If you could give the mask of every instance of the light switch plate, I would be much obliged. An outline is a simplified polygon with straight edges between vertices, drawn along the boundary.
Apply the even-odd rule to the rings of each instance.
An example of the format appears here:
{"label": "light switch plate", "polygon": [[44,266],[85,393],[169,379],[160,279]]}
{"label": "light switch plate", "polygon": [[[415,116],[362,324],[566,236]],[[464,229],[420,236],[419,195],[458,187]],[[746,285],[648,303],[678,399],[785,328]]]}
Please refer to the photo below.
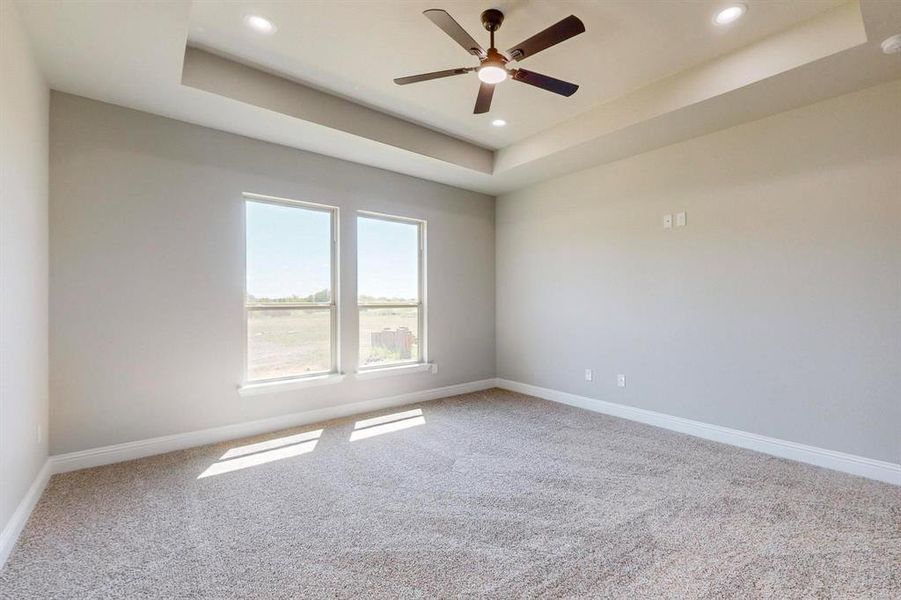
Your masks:
{"label": "light switch plate", "polygon": [[676,227],[682,227],[686,226],[687,222],[687,217],[685,212],[680,212],[676,214]]}
{"label": "light switch plate", "polygon": [[589,382],[593,380],[593,374],[592,369],[585,369],[585,381]]}

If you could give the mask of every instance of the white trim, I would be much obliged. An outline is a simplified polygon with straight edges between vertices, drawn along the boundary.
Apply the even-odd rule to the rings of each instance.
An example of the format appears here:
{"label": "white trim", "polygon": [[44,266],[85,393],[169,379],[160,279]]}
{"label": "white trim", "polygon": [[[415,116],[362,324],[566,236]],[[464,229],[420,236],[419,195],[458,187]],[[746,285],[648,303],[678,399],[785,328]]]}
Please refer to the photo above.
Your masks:
{"label": "white trim", "polygon": [[283,206],[304,208],[324,212],[333,212],[337,210],[337,206],[294,199],[247,192],[243,192],[242,196],[245,200],[268,204]]}
{"label": "white trim", "polygon": [[354,376],[357,379],[364,380],[408,374],[427,372],[438,372],[435,364],[431,363],[415,363],[404,365],[382,367],[378,368],[362,369],[356,372]]}
{"label": "white trim", "polygon": [[495,387],[495,379],[477,381],[424,390],[395,396],[333,406],[253,421],[107,446],[98,448],[51,456],[49,460],[53,473],[60,473],[135,459],[279,430],[401,405],[421,402],[488,389]]}
{"label": "white trim", "polygon": [[[330,287],[331,301],[324,305],[298,307],[297,310],[330,309],[330,373],[341,373],[340,323],[341,317],[340,294],[340,244],[339,239],[340,217],[340,208],[336,206],[246,192],[242,192],[243,213],[244,251],[242,260],[244,281],[243,310],[243,356],[244,360],[243,377],[247,380],[248,372],[249,346],[248,341],[248,311],[286,308],[278,305],[247,306],[247,202],[252,202],[292,208],[302,209],[329,214],[331,231],[330,262]],[[245,381],[244,388],[256,384],[252,381]],[[265,381],[257,383],[269,383]]]}
{"label": "white trim", "polygon": [[[427,260],[427,220],[417,218],[400,216],[364,210],[357,210],[357,233],[359,229],[360,218],[400,223],[417,226],[418,250],[418,302],[414,304],[399,303],[395,305],[405,304],[403,305],[417,308],[418,329],[417,334],[419,339],[417,346],[418,355],[415,361],[423,363],[429,363],[428,345]],[[357,301],[358,330],[359,328],[359,316],[363,310],[384,307],[377,304],[361,304]],[[357,352],[357,362],[360,360],[358,345]],[[356,276],[359,282],[359,269]],[[356,252],[359,256],[359,247]],[[356,235],[357,241],[360,236]]]}
{"label": "white trim", "polygon": [[421,218],[401,216],[397,215],[361,209],[357,209],[357,214],[366,217],[379,220],[393,221],[410,224],[422,224],[426,223],[426,220]]}
{"label": "white trim", "polygon": [[344,380],[345,374],[338,374],[332,373],[318,376],[273,381],[257,383],[250,383],[239,387],[238,392],[241,397],[246,397],[279,393],[300,389],[331,384],[338,383]]}
{"label": "white trim", "polygon": [[897,464],[770,437],[657,412],[628,406],[504,379],[497,378],[497,387],[560,403],[651,425],[776,456],[889,483],[901,486],[901,465]]}
{"label": "white trim", "polygon": [[[419,274],[420,278],[419,287],[420,295],[419,293],[420,310],[419,319],[420,331],[418,332],[420,340],[419,347],[419,360],[428,364],[430,360],[429,351],[428,293],[428,253],[427,249],[428,239],[427,228],[429,223],[425,220],[421,220],[419,231]],[[433,373],[437,373],[437,366],[433,369]]]}
{"label": "white trim", "polygon": [[37,475],[0,534],[0,570],[4,566],[33,510],[41,496],[51,476],[51,463],[48,458],[44,463]]}

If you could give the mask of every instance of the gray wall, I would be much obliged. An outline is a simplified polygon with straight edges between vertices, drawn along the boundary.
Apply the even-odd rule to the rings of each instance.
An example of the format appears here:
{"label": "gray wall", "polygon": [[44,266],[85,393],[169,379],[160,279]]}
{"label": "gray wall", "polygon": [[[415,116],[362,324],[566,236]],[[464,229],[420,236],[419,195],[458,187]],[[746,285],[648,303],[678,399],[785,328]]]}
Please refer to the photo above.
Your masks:
{"label": "gray wall", "polygon": [[49,92],[32,56],[15,4],[0,1],[0,528],[5,526],[46,460],[47,450],[48,299],[47,294],[48,226],[47,220],[48,112]]}
{"label": "gray wall", "polygon": [[[494,377],[495,371],[494,318],[494,198],[60,93],[52,93],[50,116],[50,252],[51,454],[61,453]],[[341,299],[343,304],[342,347],[344,369],[354,371],[356,359],[354,210],[363,209],[429,220],[429,356],[441,366],[439,372],[342,383],[275,395],[240,398],[237,393],[243,370],[244,237],[242,192],[252,192],[340,206],[342,244]]]}
{"label": "gray wall", "polygon": [[[901,82],[893,82],[541,184],[497,199],[497,344],[499,377],[892,462],[901,459],[901,88]],[[661,216],[687,210],[688,227],[664,231]],[[618,372],[627,375],[627,387],[615,387]],[[585,368],[595,369],[595,382],[584,382]]]}

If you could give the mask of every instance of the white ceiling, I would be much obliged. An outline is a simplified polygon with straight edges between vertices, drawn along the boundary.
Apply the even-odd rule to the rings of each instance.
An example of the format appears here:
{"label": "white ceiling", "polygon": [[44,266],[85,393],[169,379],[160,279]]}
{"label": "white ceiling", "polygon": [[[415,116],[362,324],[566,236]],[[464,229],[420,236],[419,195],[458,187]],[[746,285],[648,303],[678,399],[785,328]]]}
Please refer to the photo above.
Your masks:
{"label": "white ceiling", "polygon": [[[572,13],[585,21],[587,32],[525,61],[523,67],[582,84],[569,100],[514,81],[502,84],[490,115],[471,115],[477,83],[474,74],[400,87],[393,84],[394,77],[464,65],[473,60],[421,14],[423,9],[444,6],[479,40],[486,39],[478,17],[485,4],[468,1],[319,1],[177,0],[17,0],[38,61],[51,88],[208,127],[483,192],[496,194],[886,81],[901,78],[901,56],[882,55],[878,44],[888,35],[901,32],[901,0],[879,0],[742,0],[750,7],[747,16],[729,28],[715,28],[710,19],[723,0],[607,0],[595,2],[499,2],[507,17],[498,37],[502,50]],[[241,18],[251,12],[271,17],[280,30],[266,38],[245,28]],[[192,51],[215,60],[188,61],[188,43],[211,48],[231,61]],[[491,128],[487,122],[501,116],[510,122],[503,130]],[[358,106],[314,90],[311,86],[351,99]],[[261,66],[274,77],[238,63]],[[466,143],[435,130],[475,142]]]}
{"label": "white ceiling", "polygon": [[[669,0],[540,1],[522,0],[474,0],[333,1],[306,0],[302,2],[207,0],[192,3],[188,40],[194,45],[241,60],[490,148],[505,147],[586,111],[592,107],[736,49],[842,4],[846,0],[743,0],[750,7],[746,17],[727,27],[713,25],[712,17],[725,3],[721,0],[694,0],[688,3]],[[472,115],[478,84],[476,73],[406,86],[394,85],[394,77],[478,64],[476,60],[422,15],[423,9],[444,7],[470,34],[487,47],[488,35],[480,23],[480,12],[489,7],[501,8],[506,18],[495,39],[501,51],[573,13],[585,23],[586,32],[523,62],[522,67],[579,84],[581,89],[569,99],[513,81],[498,86],[490,114]],[[247,13],[261,14],[278,25],[276,34],[264,35],[250,29],[242,22]],[[505,118],[508,127],[500,129],[489,126],[492,119]]]}

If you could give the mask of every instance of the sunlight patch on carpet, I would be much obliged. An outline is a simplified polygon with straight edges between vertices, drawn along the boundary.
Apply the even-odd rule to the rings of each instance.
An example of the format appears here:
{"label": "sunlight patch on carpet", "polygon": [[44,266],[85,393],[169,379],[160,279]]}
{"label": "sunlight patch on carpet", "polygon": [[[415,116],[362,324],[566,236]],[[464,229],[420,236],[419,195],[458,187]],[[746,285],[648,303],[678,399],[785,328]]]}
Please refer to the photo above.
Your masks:
{"label": "sunlight patch on carpet", "polygon": [[350,437],[350,441],[356,441],[425,424],[425,419],[420,408],[412,410],[405,411],[358,421],[355,423],[354,430]]}
{"label": "sunlight patch on carpet", "polygon": [[318,440],[324,431],[321,429],[311,431],[293,435],[285,436],[243,446],[234,447],[221,456],[219,460],[225,460],[291,445],[313,440]]}
{"label": "sunlight patch on carpet", "polygon": [[[220,461],[212,465],[196,478],[200,479],[235,471],[305,454],[313,451],[323,430],[314,431],[235,448],[225,453]],[[226,459],[230,456],[239,456],[235,458]],[[309,439],[315,434],[315,439]],[[235,450],[236,454],[229,454]]]}

